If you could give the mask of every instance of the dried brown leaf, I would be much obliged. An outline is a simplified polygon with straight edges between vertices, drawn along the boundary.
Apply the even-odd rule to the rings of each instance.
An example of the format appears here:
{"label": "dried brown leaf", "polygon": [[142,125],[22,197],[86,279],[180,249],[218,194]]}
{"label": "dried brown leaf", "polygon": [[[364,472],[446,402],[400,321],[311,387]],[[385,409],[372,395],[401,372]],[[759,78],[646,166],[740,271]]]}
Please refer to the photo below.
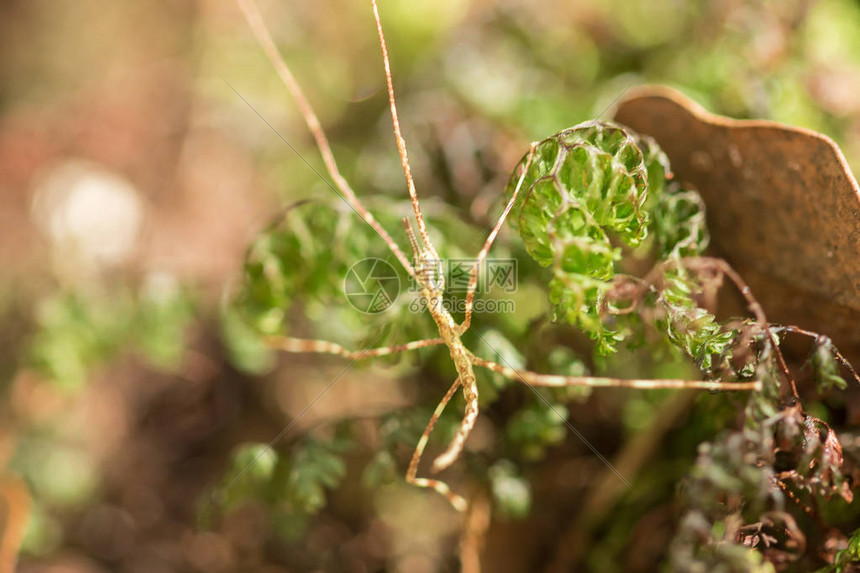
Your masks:
{"label": "dried brown leaf", "polygon": [[699,189],[708,207],[708,221],[716,251],[742,273],[764,305],[770,319],[785,324],[799,324],[831,335],[849,359],[860,357],[860,189],[836,143],[820,133],[767,121],[739,121],[712,114],[678,92],[661,86],[637,89],[618,106],[615,119],[639,132],[654,137],[667,153],[677,178]]}

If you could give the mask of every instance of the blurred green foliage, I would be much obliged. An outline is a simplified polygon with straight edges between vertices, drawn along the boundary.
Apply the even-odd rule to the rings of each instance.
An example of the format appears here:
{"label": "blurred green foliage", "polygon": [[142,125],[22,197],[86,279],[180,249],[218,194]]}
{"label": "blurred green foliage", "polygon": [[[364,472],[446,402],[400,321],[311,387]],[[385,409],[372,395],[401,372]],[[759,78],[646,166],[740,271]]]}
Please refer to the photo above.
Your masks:
{"label": "blurred green foliage", "polygon": [[528,480],[519,475],[515,464],[506,460],[501,460],[488,469],[488,473],[494,505],[498,510],[501,517],[510,519],[525,518],[531,510],[531,486]]}
{"label": "blurred green foliage", "polygon": [[222,483],[216,493],[226,508],[234,507],[240,502],[249,498],[259,499],[283,512],[299,518],[314,514],[324,506],[326,498],[325,491],[336,488],[345,476],[346,468],[342,455],[355,446],[347,433],[339,432],[334,436],[326,438],[309,437],[296,444],[288,456],[281,455],[279,451],[266,444],[245,444],[237,448],[232,458],[231,470],[226,473]]}
{"label": "blurred green foliage", "polygon": [[860,560],[860,530],[856,530],[850,537],[847,543],[847,547],[836,554],[834,563],[819,570],[819,573],[847,573],[855,569]]}
{"label": "blurred green foliage", "polygon": [[71,290],[43,300],[37,309],[36,330],[30,342],[31,364],[54,383],[67,390],[77,390],[90,378],[95,368],[107,362],[122,351],[135,351],[154,368],[171,371],[179,366],[186,348],[186,331],[194,317],[194,304],[192,294],[167,276],[153,276],[136,291],[122,286],[115,289],[109,298],[99,293]]}

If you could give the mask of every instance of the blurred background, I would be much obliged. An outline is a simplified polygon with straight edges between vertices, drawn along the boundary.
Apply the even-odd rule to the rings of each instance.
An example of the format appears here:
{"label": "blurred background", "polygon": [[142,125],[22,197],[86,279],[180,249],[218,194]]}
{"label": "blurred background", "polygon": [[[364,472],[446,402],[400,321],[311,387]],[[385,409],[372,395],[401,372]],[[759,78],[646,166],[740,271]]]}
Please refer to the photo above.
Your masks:
{"label": "blurred background", "polygon": [[[231,1],[159,0],[144,2],[6,0],[0,8],[0,465],[26,482],[33,498],[17,571],[32,573],[291,571],[454,571],[459,519],[441,500],[406,487],[398,478],[371,492],[349,487],[330,488],[331,506],[303,524],[273,516],[270,504],[251,501],[223,511],[211,494],[243,453],[240,444],[269,442],[344,366],[336,360],[264,354],[243,345],[243,334],[223,308],[242,272],[243,254],[254,237],[285,205],[331,192],[265,122],[319,170],[321,163],[296,109]],[[855,171],[860,165],[860,6],[857,0],[605,0],[537,1],[382,0],[380,7],[391,51],[400,111],[420,194],[444,202],[465,221],[482,226],[490,220],[511,170],[530,142],[600,114],[630,85],[659,82],[679,88],[712,111],[738,118],[767,118],[820,131],[837,140]],[[378,46],[369,4],[362,1],[259,1],[268,25],[326,127],[341,167],[360,195],[402,196],[404,187],[391,131]],[[298,434],[321,421],[408,407],[418,398],[401,365],[357,368],[292,431]],[[558,516],[531,530],[512,522],[491,531],[487,552],[490,571],[528,570],[557,544],[565,519]],[[603,466],[562,428],[543,464],[575,464],[563,481],[536,486],[535,499],[569,505]],[[581,560],[606,570],[652,570],[669,538],[664,513],[630,523],[654,545],[624,561],[610,539]],[[649,404],[602,404],[571,405],[571,418],[587,433],[636,431]],[[346,456],[345,475],[373,448]],[[445,384],[428,391],[440,398]]]}

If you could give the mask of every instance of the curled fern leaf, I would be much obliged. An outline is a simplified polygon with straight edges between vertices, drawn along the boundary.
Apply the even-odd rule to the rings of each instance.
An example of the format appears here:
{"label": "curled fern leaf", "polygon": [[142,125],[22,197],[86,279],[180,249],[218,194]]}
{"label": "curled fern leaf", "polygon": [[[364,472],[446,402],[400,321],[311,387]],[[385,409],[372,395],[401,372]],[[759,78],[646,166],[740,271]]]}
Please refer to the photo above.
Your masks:
{"label": "curled fern leaf", "polygon": [[[562,131],[538,143],[522,184],[523,196],[515,205],[509,220],[518,231],[530,255],[541,265],[552,268],[553,274],[549,287],[549,295],[557,316],[581,328],[598,342],[598,352],[611,352],[621,335],[602,325],[600,309],[615,272],[615,266],[622,256],[618,242],[634,248],[646,239],[652,219],[651,211],[659,204],[661,194],[670,175],[667,158],[652,139],[638,136],[618,125],[588,122]],[[509,199],[517,185],[528,159],[526,155],[506,188]],[[662,234],[667,245],[678,243],[667,228]]]}

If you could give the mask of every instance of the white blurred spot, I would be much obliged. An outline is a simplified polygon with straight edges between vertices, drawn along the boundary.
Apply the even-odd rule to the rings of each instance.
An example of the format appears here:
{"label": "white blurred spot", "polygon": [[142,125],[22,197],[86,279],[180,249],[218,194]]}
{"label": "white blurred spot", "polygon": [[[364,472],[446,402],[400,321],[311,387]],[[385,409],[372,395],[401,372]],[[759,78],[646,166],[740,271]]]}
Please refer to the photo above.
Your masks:
{"label": "white blurred spot", "polygon": [[33,204],[33,215],[42,232],[50,238],[57,253],[75,255],[93,262],[108,265],[121,263],[130,256],[138,238],[144,215],[144,206],[137,190],[126,180],[93,164],[81,161],[69,161],[46,172],[36,183]]}

